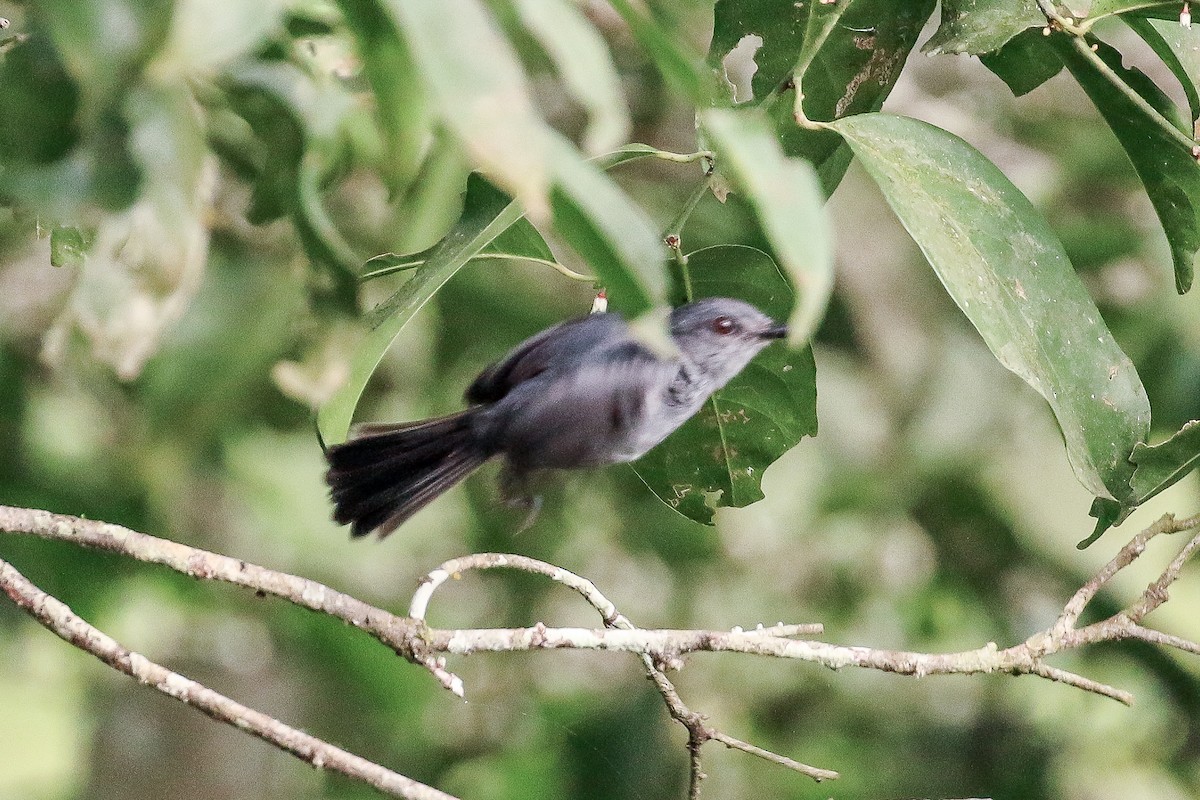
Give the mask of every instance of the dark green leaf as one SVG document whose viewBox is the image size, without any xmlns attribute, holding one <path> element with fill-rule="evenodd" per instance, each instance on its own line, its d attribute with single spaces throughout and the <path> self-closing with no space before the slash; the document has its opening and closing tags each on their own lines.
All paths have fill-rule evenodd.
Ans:
<svg viewBox="0 0 1200 800">
<path fill-rule="evenodd" d="M 918 0 L 897 4 L 890 0 L 852 0 L 803 75 L 804 111 L 808 119 L 827 120 L 879 110 L 893 88 L 916 41 L 934 8 L 934 0 Z M 827 131 L 807 129 L 796 125 L 792 117 L 794 94 L 789 92 L 782 96 L 771 111 L 785 154 L 808 159 L 816 167 L 825 195 L 830 195 L 838 185 L 851 159 L 849 149 L 841 139 Z"/>
<path fill-rule="evenodd" d="M 1033 0 L 942 0 L 941 25 L 922 49 L 928 54 L 951 53 L 981 54 L 996 51 L 1017 35 L 1031 27 L 1044 27 L 1048 22 Z"/>
<path fill-rule="evenodd" d="M 1200 420 L 1193 420 L 1185 425 L 1169 439 L 1157 445 L 1151 446 L 1140 444 L 1134 448 L 1131 460 L 1137 465 L 1133 475 L 1132 483 L 1139 505 L 1177 482 L 1200 465 Z"/>
<path fill-rule="evenodd" d="M 51 232 L 50 243 L 51 247 L 50 258 L 51 265 L 55 267 L 78 267 L 83 263 L 89 243 L 83 231 L 77 227 L 59 226 Z"/>
<path fill-rule="evenodd" d="M 1163 122 L 1154 118 L 1119 90 L 1109 78 L 1065 36 L 1051 37 L 1059 53 L 1070 70 L 1111 128 L 1132 162 L 1162 223 L 1172 253 L 1176 287 L 1181 294 L 1190 288 L 1193 276 L 1193 263 L 1200 244 L 1200 167 L 1191 153 L 1169 130 Z M 1098 42 L 1098 55 L 1119 78 L 1161 112 L 1176 117 L 1173 104 L 1142 72 L 1122 66 L 1120 53 L 1107 45 Z M 1176 120 L 1177 124 L 1190 136 L 1190 126 Z"/>
<path fill-rule="evenodd" d="M 831 237 L 815 172 L 807 162 L 784 155 L 764 115 L 756 110 L 711 109 L 700 114 L 702 126 L 716 148 L 718 170 L 728 178 L 754 211 L 758 222 L 799 295 L 796 307 L 789 312 L 790 341 L 794 344 L 806 343 L 815 331 L 823 316 L 833 288 L 833 263 Z"/>
<path fill-rule="evenodd" d="M 784 81 L 790 78 L 795 67 L 804 41 L 812 3 L 798 4 L 789 0 L 717 0 L 714 9 L 714 28 L 707 59 L 709 67 L 719 79 L 718 85 L 724 86 L 726 99 L 732 105 L 732 88 L 725 72 L 724 61 L 746 36 L 758 36 L 762 41 L 754 56 L 756 67 L 751 83 L 754 100 L 760 101 L 779 88 Z"/>
<path fill-rule="evenodd" d="M 1057 417 L 1077 479 L 1097 496 L 1132 501 L 1130 452 L 1148 435 L 1150 404 L 1132 363 L 1116 343 L 1067 258 L 1061 244 L 1032 205 L 993 164 L 959 138 L 925 123 L 893 115 L 875 114 L 852 117 L 832 124 L 849 142 L 954 299 L 1004 366 L 1016 373 L 1047 400 Z"/>
<path fill-rule="evenodd" d="M 478 174 L 473 174 L 468 181 L 462 217 L 441 243 L 431 251 L 425 263 L 387 300 L 379 305 L 369 316 L 370 329 L 352 357 L 348 380 L 318 412 L 318 428 L 324 441 L 331 444 L 345 439 L 359 399 L 371 375 L 377 367 L 385 352 L 407 323 L 452 276 L 485 246 L 521 217 L 520 206 Z"/>
<path fill-rule="evenodd" d="M 806 70 L 803 77 L 804 111 L 810 119 L 826 120 L 879 109 L 893 87 L 906 60 L 934 6 L 933 0 L 919 0 L 898 5 L 890 0 L 854 0 L 836 9 L 821 9 L 824 15 L 837 13 L 841 15 Z M 841 138 L 832 132 L 799 128 L 793 118 L 794 93 L 780 89 L 794 74 L 809 30 L 825 18 L 809 21 L 814 3 L 795 4 L 787 0 L 719 0 L 715 8 L 714 31 L 707 63 L 725 85 L 723 61 L 744 37 L 753 35 L 763 39 L 754 59 L 757 67 L 751 82 L 755 104 L 767 103 L 785 154 L 807 158 L 817 169 L 825 195 L 833 193 L 850 162 L 850 151 Z"/>
<path fill-rule="evenodd" d="M 1200 94 L 1197 89 L 1197 84 L 1200 80 L 1200 32 L 1184 28 L 1175 22 L 1156 19 L 1139 18 L 1130 16 L 1122 18 L 1154 51 L 1178 79 L 1187 98 L 1193 123 L 1200 119 Z"/>
<path fill-rule="evenodd" d="M 688 422 L 632 466 L 639 476 L 662 501 L 687 518 L 710 525 L 715 507 L 743 507 L 764 497 L 760 485 L 763 471 L 804 437 L 817 431 L 815 367 L 811 349 L 793 350 L 775 344 L 762 352 L 743 372 L 720 391 Z M 742 246 L 715 246 L 688 255 L 684 284 L 686 300 L 717 295 L 743 298 L 778 319 L 787 315 L 794 301 L 789 283 L 772 259 L 760 250 Z"/>
<path fill-rule="evenodd" d="M 1007 85 L 1015 96 L 1021 96 L 1035 89 L 1058 74 L 1063 68 L 1062 60 L 1039 29 L 1029 29 L 1017 35 L 998 50 L 980 55 L 980 61 Z"/>
<path fill-rule="evenodd" d="M 52 43 L 43 35 L 35 35 L 15 47 L 0 61 L 0 141 L 0 159 L 9 166 L 14 162 L 48 163 L 62 158 L 78 142 L 79 132 L 76 117 L 79 105 L 79 89 L 65 69 Z"/>
</svg>

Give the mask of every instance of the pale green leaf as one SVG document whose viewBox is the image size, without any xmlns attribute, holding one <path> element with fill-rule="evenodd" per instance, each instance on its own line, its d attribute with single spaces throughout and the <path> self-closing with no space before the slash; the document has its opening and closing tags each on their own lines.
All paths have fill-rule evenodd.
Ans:
<svg viewBox="0 0 1200 800">
<path fill-rule="evenodd" d="M 788 320 L 791 343 L 804 343 L 810 339 L 824 315 L 833 288 L 833 266 L 831 236 L 823 205 L 823 197 L 814 169 L 806 161 L 785 157 L 764 115 L 755 110 L 711 109 L 701 113 L 701 124 L 716 149 L 718 170 L 729 178 L 750 206 L 787 275 L 796 289 L 798 301 Z"/>
<path fill-rule="evenodd" d="M 1134 366 L 1114 340 L 1052 231 L 1025 196 L 989 161 L 961 139 L 926 123 L 891 115 L 869 113 L 832 123 L 846 138 L 951 295 L 1002 364 L 1022 378 L 1050 403 L 1063 433 L 1070 462 L 1079 481 L 1098 497 L 1132 501 L 1130 452 L 1148 436 L 1150 405 Z"/>
</svg>

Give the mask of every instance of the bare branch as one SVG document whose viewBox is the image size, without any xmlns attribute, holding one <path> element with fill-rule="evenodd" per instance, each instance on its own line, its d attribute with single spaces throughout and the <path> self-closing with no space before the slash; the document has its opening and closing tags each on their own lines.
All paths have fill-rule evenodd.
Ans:
<svg viewBox="0 0 1200 800">
<path fill-rule="evenodd" d="M 0 560 L 0 587 L 21 608 L 45 627 L 67 642 L 91 654 L 113 668 L 220 721 L 234 726 L 273 745 L 318 768 L 331 770 L 364 782 L 391 796 L 414 800 L 456 800 L 453 796 L 404 776 L 287 725 L 276 719 L 239 703 L 180 674 L 172 671 L 123 646 L 73 613 L 68 606 L 38 588 L 7 562 Z"/>
<path fill-rule="evenodd" d="M 433 591 L 450 577 L 471 569 L 511 568 L 542 575 L 577 591 L 600 615 L 607 629 L 592 631 L 578 629 L 564 636 L 565 629 L 549 629 L 540 623 L 532 628 L 505 632 L 499 637 L 489 637 L 489 631 L 479 631 L 482 640 L 495 646 L 490 648 L 473 647 L 470 638 L 459 638 L 464 654 L 479 649 L 505 649 L 505 645 L 526 649 L 560 646 L 569 647 L 588 639 L 597 644 L 611 638 L 618 646 L 610 649 L 625 649 L 638 653 L 649 678 L 662 696 L 671 716 L 685 727 L 689 736 L 687 747 L 690 761 L 689 799 L 698 798 L 703 774 L 699 751 L 705 742 L 715 740 L 809 776 L 818 781 L 838 778 L 837 772 L 809 766 L 742 741 L 705 725 L 703 716 L 692 711 L 685 705 L 665 672 L 666 665 L 675 666 L 681 653 L 699 649 L 712 650 L 717 642 L 728 641 L 730 636 L 745 639 L 776 639 L 781 642 L 795 643 L 783 637 L 813 629 L 820 633 L 822 626 L 777 625 L 767 629 L 761 625 L 748 634 L 738 628 L 728 634 L 709 631 L 649 631 L 667 647 L 651 649 L 642 638 L 648 632 L 637 629 L 591 581 L 552 564 L 519 555 L 488 553 L 469 556 L 446 562 L 423 578 L 410 606 L 410 616 L 423 621 Z M 430 631 L 425 635 L 433 650 L 455 652 L 448 647 L 437 647 L 438 636 L 449 632 L 452 641 L 459 632 Z"/>
<path fill-rule="evenodd" d="M 367 632 L 405 658 L 429 670 L 443 686 L 462 696 L 462 681 L 446 669 L 445 655 L 569 648 L 636 653 L 674 719 L 686 728 L 691 762 L 690 797 L 697 797 L 703 776 L 699 752 L 707 741 L 717 741 L 821 780 L 837 776 L 754 746 L 708 726 L 704 717 L 685 706 L 666 672 L 682 667 L 685 656 L 699 652 L 733 652 L 806 661 L 834 669 L 854 667 L 911 675 L 1000 673 L 1035 675 L 1130 704 L 1130 693 L 1045 663 L 1047 656 L 1100 642 L 1136 639 L 1200 655 L 1200 644 L 1143 626 L 1143 618 L 1168 599 L 1168 588 L 1178 579 L 1186 562 L 1200 549 L 1200 517 L 1179 521 L 1168 515 L 1135 536 L 1069 600 L 1053 625 L 1017 645 L 1002 649 L 992 642 L 978 649 L 956 653 L 919 653 L 830 644 L 795 637 L 820 635 L 821 625 L 776 625 L 726 631 L 637 629 L 590 580 L 554 565 L 518 555 L 486 553 L 450 560 L 428 574 L 414 593 L 409 617 L 400 617 L 309 580 L 111 525 L 38 511 L 0 506 L 0 531 L 26 533 L 118 553 L 171 568 L 196 578 L 229 582 L 341 619 Z M 425 617 L 434 592 L 447 581 L 467 571 L 498 568 L 516 569 L 542 575 L 578 592 L 602 617 L 604 629 L 550 628 L 543 624 L 513 629 L 441 630 L 428 628 Z M 1195 534 L 1132 607 L 1079 629 L 1075 626 L 1089 604 L 1117 573 L 1134 562 L 1157 534 L 1191 531 Z M 8 568 L 6 590 L 16 600 L 22 593 L 12 588 L 20 574 Z M 63 638 L 91 652 L 94 635 Z M 195 690 L 172 694 L 185 702 L 208 691 L 195 683 Z M 169 688 L 188 680 L 177 675 L 161 684 Z M 124 661 L 145 662 L 132 653 Z"/>
</svg>

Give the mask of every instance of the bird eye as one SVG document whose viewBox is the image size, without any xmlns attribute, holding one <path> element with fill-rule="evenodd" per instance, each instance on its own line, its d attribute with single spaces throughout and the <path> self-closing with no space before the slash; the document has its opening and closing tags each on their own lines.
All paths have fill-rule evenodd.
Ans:
<svg viewBox="0 0 1200 800">
<path fill-rule="evenodd" d="M 734 320 L 727 316 L 720 316 L 712 321 L 711 327 L 714 332 L 720 335 L 728 335 L 738 331 L 738 325 Z"/>
</svg>

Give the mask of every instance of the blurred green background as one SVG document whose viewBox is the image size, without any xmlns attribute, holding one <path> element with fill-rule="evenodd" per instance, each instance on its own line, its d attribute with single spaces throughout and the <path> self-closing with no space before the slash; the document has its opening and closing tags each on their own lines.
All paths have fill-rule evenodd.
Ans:
<svg viewBox="0 0 1200 800">
<path fill-rule="evenodd" d="M 51 267 L 50 214 L 35 201 L 37 180 L 60 189 L 78 172 L 36 175 L 0 212 L 0 502 L 102 519 L 304 576 L 401 613 L 419 576 L 449 557 L 485 550 L 520 552 L 588 576 L 640 627 L 725 628 L 775 622 L 824 622 L 828 641 L 931 652 L 1017 642 L 1051 623 L 1066 599 L 1129 535 L 1165 511 L 1194 512 L 1200 483 L 1191 475 L 1084 553 L 1073 545 L 1090 531 L 1089 494 L 1073 479 L 1052 414 L 1036 394 L 995 362 L 857 166 L 830 201 L 838 257 L 836 298 L 816 342 L 820 430 L 768 470 L 762 503 L 719 513 L 713 529 L 684 520 L 659 503 L 628 468 L 614 468 L 551 483 L 538 524 L 516 535 L 520 517 L 498 505 L 490 474 L 475 476 L 383 542 L 353 542 L 331 522 L 309 400 L 328 390 L 353 343 L 352 320 L 316 301 L 305 247 L 288 219 L 252 226 L 250 188 L 230 161 L 155 150 L 144 179 L 175 214 L 162 237 L 132 218 L 123 234 L 144 249 L 140 288 L 82 285 L 77 266 Z M 682 798 L 686 783 L 685 738 L 630 655 L 563 652 L 477 656 L 451 664 L 467 685 L 466 704 L 370 639 L 320 616 L 121 558 L 5 535 L 0 556 L 128 647 L 291 724 L 463 798 Z M 1200 795 L 1200 659 L 1124 644 L 1058 657 L 1054 663 L 1135 692 L 1135 708 L 1029 677 L 908 678 L 727 655 L 694 655 L 676 680 L 684 700 L 723 731 L 844 776 L 823 786 L 745 755 L 707 747 L 705 798 L 1188 798 Z M 1174 294 L 1164 238 L 1121 149 L 1076 86 L 1062 76 L 1018 101 L 973 58 L 913 56 L 886 107 L 955 131 L 996 162 L 1048 217 L 1150 392 L 1157 438 L 1200 416 L 1200 307 Z M 318 771 L 123 677 L 61 642 L 5 602 L 0 618 L 0 800 L 135 798 L 368 798 L 374 791 Z M 541 267 L 485 262 L 465 267 L 403 333 L 370 385 L 359 419 L 400 420 L 453 411 L 472 376 L 524 336 L 590 306 L 591 289 Z M 467 160 L 448 145 L 414 192 L 392 196 L 375 171 L 350 169 L 324 202 L 356 253 L 427 247 L 455 218 Z M 434 626 L 597 625 L 582 601 L 529 575 L 486 574 L 444 587 L 429 614 Z M 634 140 L 681 152 L 695 149 L 692 109 L 671 97 L 617 19 L 594 7 L 630 99 Z M 695 167 L 643 162 L 615 173 L 621 184 L 665 227 L 695 184 Z M 683 234 L 689 250 L 723 242 L 763 246 L 735 196 L 724 205 L 706 197 Z M 254 3 L 189 2 L 189 18 L 202 21 L 170 42 L 204 53 L 210 37 L 254 12 Z M 584 120 L 543 64 L 529 63 L 542 113 L 575 136 Z M 1174 553 L 1161 543 L 1096 601 L 1110 613 L 1135 596 Z M 1200 580 L 1184 577 L 1154 623 L 1195 640 Z M 677 27 L 704 47 L 712 9 L 699 2 L 670 6 Z M 314 35 L 311 51 L 327 65 L 354 61 L 338 36 Z M 39 110 L 0 104 L 6 126 L 38 135 Z M 26 8 L 0 1 L 10 37 L 26 25 Z M 91 169 L 110 169 L 111 142 L 92 140 Z M 120 53 L 120 22 L 92 33 Z M 128 343 L 158 342 L 140 357 Z"/>
</svg>

